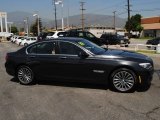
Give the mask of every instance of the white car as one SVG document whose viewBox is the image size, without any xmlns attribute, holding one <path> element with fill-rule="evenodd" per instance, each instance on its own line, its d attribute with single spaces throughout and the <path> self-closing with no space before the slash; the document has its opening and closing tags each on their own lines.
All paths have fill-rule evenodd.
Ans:
<svg viewBox="0 0 160 120">
<path fill-rule="evenodd" d="M 18 36 L 14 36 L 12 37 L 11 38 L 11 42 L 15 42 L 15 40 L 16 40 Z"/>
<path fill-rule="evenodd" d="M 24 40 L 24 37 L 20 36 L 16 38 L 15 43 L 19 45 L 21 45 L 19 44 L 23 41 L 21 40 Z"/>
<path fill-rule="evenodd" d="M 28 37 L 23 40 L 22 41 L 20 44 L 21 45 L 26 46 L 32 43 L 37 41 L 37 37 Z"/>
<path fill-rule="evenodd" d="M 55 32 L 50 32 L 48 33 L 46 38 L 49 39 L 61 37 L 65 37 L 67 33 L 64 31 L 53 31 Z"/>
</svg>

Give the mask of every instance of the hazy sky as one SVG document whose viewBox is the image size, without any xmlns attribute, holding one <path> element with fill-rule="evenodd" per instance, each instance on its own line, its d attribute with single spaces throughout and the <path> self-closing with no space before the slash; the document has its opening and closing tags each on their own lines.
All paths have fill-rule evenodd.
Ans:
<svg viewBox="0 0 160 120">
<path fill-rule="evenodd" d="M 23 11 L 26 12 L 33 13 L 36 11 L 38 11 L 40 16 L 46 18 L 50 18 L 50 19 L 54 18 L 54 11 L 52 3 L 52 0 L 0 0 L 0 11 L 7 12 Z M 86 9 L 85 12 L 86 13 L 100 14 L 107 15 L 113 15 L 113 11 L 117 11 L 116 13 L 119 17 L 123 17 L 123 18 L 127 17 L 127 5 L 127 0 L 82 0 L 86 2 L 85 3 L 84 8 Z M 144 17 L 156 16 L 160 16 L 160 0 L 130 0 L 131 8 L 131 15 L 133 15 L 137 13 L 139 13 Z M 83 1 L 81 0 L 63 0 L 64 6 L 64 16 L 67 16 L 68 7 L 69 5 L 69 14 L 71 15 L 75 15 L 80 14 L 80 1 Z M 59 5 L 57 5 L 57 12 L 59 18 L 61 14 L 61 6 Z"/>
</svg>

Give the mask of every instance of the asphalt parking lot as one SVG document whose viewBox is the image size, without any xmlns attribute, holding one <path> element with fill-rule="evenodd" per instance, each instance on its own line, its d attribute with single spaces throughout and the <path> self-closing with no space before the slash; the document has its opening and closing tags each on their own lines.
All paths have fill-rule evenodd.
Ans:
<svg viewBox="0 0 160 120">
<path fill-rule="evenodd" d="M 8 75 L 5 71 L 4 62 L 5 64 L 5 57 L 6 53 L 10 51 L 14 51 L 20 48 L 16 45 L 8 42 L 4 43 L 0 43 L 0 105 L 0 120 L 159 120 L 160 118 L 160 56 L 152 56 L 153 61 L 154 59 L 155 71 L 152 83 L 148 90 L 139 90 L 132 93 L 118 93 L 105 88 L 105 86 L 87 84 L 69 83 L 63 83 L 48 81 L 42 82 L 42 81 L 35 85 L 29 86 L 24 86 L 19 84 L 13 77 Z"/>
</svg>

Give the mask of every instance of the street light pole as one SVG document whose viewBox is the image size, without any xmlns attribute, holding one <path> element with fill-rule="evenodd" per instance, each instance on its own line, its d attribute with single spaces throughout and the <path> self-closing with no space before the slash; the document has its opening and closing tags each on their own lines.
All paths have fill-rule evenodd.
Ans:
<svg viewBox="0 0 160 120">
<path fill-rule="evenodd" d="M 40 33 L 40 29 L 39 20 L 39 15 L 37 14 L 33 14 L 33 16 L 37 16 L 37 33 L 38 31 L 37 37 Z"/>
<path fill-rule="evenodd" d="M 28 20 L 28 16 L 24 21 L 24 22 L 26 26 L 27 37 L 28 35 L 29 37 L 29 29 Z"/>
<path fill-rule="evenodd" d="M 13 22 L 7 22 L 9 25 L 9 31 L 11 34 L 11 29 Z"/>
<path fill-rule="evenodd" d="M 69 29 L 70 24 L 69 26 L 69 2 L 71 1 L 68 0 L 68 8 L 67 13 L 68 11 L 67 20 L 67 26 Z"/>
<path fill-rule="evenodd" d="M 62 30 L 64 30 L 64 25 L 63 12 L 63 0 L 62 1 L 61 3 L 62 7 L 62 11 L 61 9 L 62 15 Z"/>
<path fill-rule="evenodd" d="M 61 10 L 62 22 L 62 30 L 64 30 L 64 26 L 63 13 L 63 0 L 59 0 L 54 4 L 58 5 L 61 4 Z"/>
</svg>

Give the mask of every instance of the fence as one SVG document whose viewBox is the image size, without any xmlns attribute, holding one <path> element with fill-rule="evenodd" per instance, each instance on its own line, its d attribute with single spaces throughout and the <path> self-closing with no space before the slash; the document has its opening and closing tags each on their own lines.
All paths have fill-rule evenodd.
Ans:
<svg viewBox="0 0 160 120">
<path fill-rule="evenodd" d="M 110 45 L 107 47 L 114 49 L 120 49 L 124 50 L 137 51 L 142 51 L 155 53 L 158 51 L 156 50 L 158 45 L 153 45 L 139 44 L 129 44 L 129 46 L 127 47 L 121 47 L 118 45 Z"/>
</svg>

